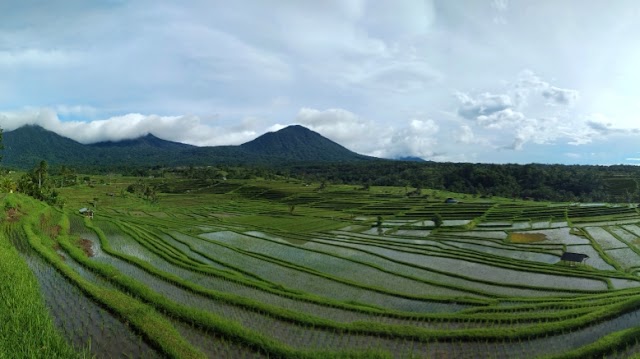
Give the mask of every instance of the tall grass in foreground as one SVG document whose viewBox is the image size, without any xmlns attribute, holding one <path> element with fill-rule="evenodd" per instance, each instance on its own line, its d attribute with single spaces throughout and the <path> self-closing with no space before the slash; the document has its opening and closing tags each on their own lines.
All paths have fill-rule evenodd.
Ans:
<svg viewBox="0 0 640 359">
<path fill-rule="evenodd" d="M 40 292 L 37 281 L 24 260 L 6 236 L 0 234 L 0 358 L 84 358 L 89 356 L 85 353 L 80 353 L 75 351 L 56 330 L 51 317 Z"/>
</svg>

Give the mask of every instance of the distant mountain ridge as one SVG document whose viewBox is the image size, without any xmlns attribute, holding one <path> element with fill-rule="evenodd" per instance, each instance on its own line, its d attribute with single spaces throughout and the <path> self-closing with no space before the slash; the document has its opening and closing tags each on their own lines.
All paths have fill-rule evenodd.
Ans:
<svg viewBox="0 0 640 359">
<path fill-rule="evenodd" d="M 171 166 L 233 164 L 274 164 L 296 162 L 348 162 L 373 160 L 374 158 L 355 153 L 309 129 L 296 125 L 287 127 L 279 131 L 267 133 L 253 140 L 238 146 L 226 146 L 200 147 L 161 139 L 151 134 L 134 139 L 101 142 L 86 145 L 60 135 L 36 125 L 28 125 L 4 133 L 3 140 L 4 147 L 2 165 L 20 169 L 31 169 L 41 160 L 46 160 L 51 165 L 67 165 L 81 168 L 98 167 L 122 167 L 163 165 Z"/>
<path fill-rule="evenodd" d="M 90 144 L 88 146 L 106 148 L 146 148 L 169 149 L 180 149 L 178 150 L 197 147 L 192 145 L 176 142 L 161 139 L 151 134 L 147 134 L 147 135 L 133 139 L 122 140 L 118 141 L 106 141 Z"/>
</svg>

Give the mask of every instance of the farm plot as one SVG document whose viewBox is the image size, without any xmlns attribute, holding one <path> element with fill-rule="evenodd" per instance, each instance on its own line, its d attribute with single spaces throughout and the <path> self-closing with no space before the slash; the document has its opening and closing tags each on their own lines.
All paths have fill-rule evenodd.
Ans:
<svg viewBox="0 0 640 359">
<path fill-rule="evenodd" d="M 571 354 L 575 357 L 603 357 L 620 347 L 634 355 L 636 334 L 629 341 L 619 331 L 635 329 L 640 308 L 640 288 L 632 243 L 637 240 L 636 225 L 601 227 L 595 223 L 636 218 L 627 208 L 608 206 L 574 208 L 565 204 L 554 205 L 498 199 L 494 202 L 445 204 L 432 201 L 437 196 L 407 198 L 401 189 L 360 191 L 351 186 L 332 186 L 320 192 L 316 184 L 234 180 L 229 182 L 201 184 L 197 196 L 189 195 L 186 186 L 153 204 L 123 197 L 117 208 L 104 208 L 93 221 L 71 214 L 65 223 L 65 210 L 54 210 L 43 204 L 21 207 L 21 212 L 34 214 L 16 224 L 4 223 L 6 233 L 26 233 L 38 255 L 51 260 L 64 275 L 42 290 L 46 297 L 65 285 L 53 285 L 65 279 L 70 289 L 79 286 L 63 310 L 55 309 L 57 317 L 91 297 L 101 299 L 99 307 L 120 323 L 136 323 L 117 330 L 139 342 L 119 346 L 124 352 L 107 356 L 217 358 L 412 357 L 505 358 Z M 163 333 L 152 333 L 135 321 L 135 316 L 161 312 Z M 65 324 L 71 342 L 87 341 L 79 332 L 93 333 L 85 319 L 71 319 L 84 324 Z M 584 266 L 557 262 L 564 250 L 590 255 Z M 169 332 L 188 354 L 169 354 L 160 337 Z M 107 335 L 91 337 L 93 354 L 113 343 Z M 455 225 L 433 229 L 430 220 L 435 212 Z M 108 300 L 112 296 L 132 305 L 132 310 L 115 310 L 117 302 Z M 96 323 L 107 321 L 100 314 L 89 317 Z M 381 215 L 384 228 L 372 227 Z M 574 228 L 566 219 L 576 219 L 580 228 Z M 43 239 L 38 246 L 31 228 Z M 24 241 L 14 240 L 15 246 L 24 246 Z M 463 196 L 439 194 L 440 198 Z"/>
<path fill-rule="evenodd" d="M 616 238 L 610 233 L 604 229 L 600 227 L 583 227 L 583 230 L 587 232 L 596 242 L 601 248 L 605 250 L 623 248 L 627 248 L 626 244 L 625 244 Z"/>
<path fill-rule="evenodd" d="M 105 256 L 101 259 L 117 267 L 122 273 L 141 282 L 169 300 L 189 308 L 193 311 L 204 311 L 222 316 L 243 326 L 270 336 L 274 336 L 295 348 L 312 347 L 316 349 L 341 348 L 346 349 L 365 349 L 391 345 L 390 341 L 374 336 L 366 336 L 354 334 L 353 337 L 331 331 L 313 328 L 308 326 L 292 324 L 262 313 L 245 309 L 241 306 L 235 306 L 213 298 L 207 298 L 162 280 L 131 264 L 119 260 L 109 256 Z M 203 339 L 198 339 L 198 333 L 184 331 L 189 338 L 195 338 L 200 344 Z M 208 351 L 220 351 L 220 345 L 225 346 L 224 350 L 228 350 L 224 342 L 213 349 L 207 348 Z M 232 349 L 231 352 L 237 352 L 238 349 Z"/>
<path fill-rule="evenodd" d="M 130 328 L 84 295 L 79 289 L 74 286 L 57 271 L 35 255 L 27 256 L 27 262 L 37 278 L 47 304 L 54 317 L 54 322 L 69 342 L 79 349 L 91 346 L 91 352 L 104 357 L 116 357 L 123 353 L 135 356 L 153 358 L 162 358 L 160 354 L 149 346 L 146 342 Z"/>
<path fill-rule="evenodd" d="M 544 243 L 545 237 L 539 234 L 532 238 L 527 236 L 523 237 L 515 237 L 512 235 L 507 238 L 502 239 L 492 238 L 493 236 L 484 237 L 466 236 L 463 233 L 456 232 L 449 234 L 440 233 L 432 235 L 432 239 L 441 241 L 444 240 L 456 240 L 454 241 L 476 244 L 509 250 L 515 250 L 530 251 L 550 254 L 555 255 L 561 255 L 563 250 L 563 244 Z M 505 232 L 498 232 L 503 234 L 507 236 Z"/>
<path fill-rule="evenodd" d="M 403 229 L 399 229 L 394 232 L 393 231 L 393 235 L 401 236 L 416 237 L 426 237 L 430 235 L 432 231 L 428 230 L 415 230 Z"/>
<path fill-rule="evenodd" d="M 636 267 L 640 267 L 640 256 L 636 252 L 626 246 L 625 248 L 610 249 L 605 251 L 605 253 L 618 263 L 625 269 L 630 269 Z"/>
<path fill-rule="evenodd" d="M 590 241 L 586 238 L 570 233 L 570 228 L 557 228 L 555 229 L 539 230 L 523 232 L 513 232 L 516 233 L 528 235 L 542 235 L 543 240 L 538 243 L 551 244 L 578 245 L 581 244 L 590 244 Z"/>
<path fill-rule="evenodd" d="M 472 237 L 481 238 L 494 239 L 503 240 L 507 238 L 507 233 L 503 231 L 475 231 L 471 230 L 473 231 L 467 231 L 456 233 L 457 236 L 466 237 Z"/>
<path fill-rule="evenodd" d="M 486 295 L 534 297 L 549 296 L 554 296 L 559 293 L 540 290 L 524 289 L 511 287 L 485 282 L 487 281 L 477 282 L 469 279 L 453 276 L 445 271 L 435 271 L 424 268 L 403 264 L 372 252 L 368 250 L 369 246 L 363 246 L 352 242 L 318 236 L 306 242 L 302 245 L 306 248 L 314 249 L 336 254 L 342 257 L 375 265 L 395 273 L 416 277 L 429 282 L 449 285 L 454 288 L 465 289 L 471 293 L 485 293 Z M 273 240 L 280 240 L 284 242 L 287 240 L 264 234 L 252 233 L 256 235 L 266 236 Z"/>
<path fill-rule="evenodd" d="M 257 254 L 285 263 L 294 265 L 309 272 L 316 271 L 330 277 L 356 285 L 364 285 L 372 288 L 379 287 L 391 292 L 408 295 L 425 296 L 429 295 L 440 296 L 459 296 L 470 295 L 467 293 L 435 286 L 405 277 L 386 272 L 374 267 L 361 264 L 333 255 L 328 255 L 319 251 L 312 251 L 302 248 L 297 248 L 289 244 L 274 242 L 258 237 L 252 237 L 226 232 L 222 235 L 214 233 L 200 235 L 203 237 L 217 241 L 221 241 L 235 248 Z"/>
<path fill-rule="evenodd" d="M 359 240 L 363 241 L 367 241 L 380 242 L 390 244 L 390 243 L 403 244 L 423 244 L 438 245 L 438 242 L 433 240 L 428 237 L 424 237 L 419 239 L 413 237 L 415 236 L 400 237 L 392 235 L 383 237 L 379 236 L 377 232 L 371 233 L 352 233 L 340 231 L 331 231 L 328 233 L 334 234 L 337 238 Z"/>
<path fill-rule="evenodd" d="M 277 285 L 341 301 L 355 301 L 371 305 L 406 311 L 428 311 L 431 306 L 430 302 L 417 299 L 412 299 L 379 291 L 374 288 L 358 287 L 349 282 L 339 281 L 312 272 L 302 271 L 282 263 L 271 261 L 258 257 L 237 252 L 231 249 L 209 241 L 204 241 L 208 253 L 225 258 L 232 256 L 234 262 L 241 263 L 245 271 Z M 223 240 L 225 236 L 236 237 L 230 232 L 225 234 L 218 233 L 212 236 L 218 240 Z"/>
<path fill-rule="evenodd" d="M 640 221 L 640 218 L 636 209 L 628 206 L 591 206 L 587 207 L 583 206 L 571 206 L 568 210 L 568 218 L 574 226 L 584 227 L 585 226 L 599 226 L 625 224 L 634 223 Z"/>
<path fill-rule="evenodd" d="M 390 258 L 420 266 L 434 269 L 439 268 L 448 268 L 449 272 L 468 278 L 472 278 L 478 280 L 485 280 L 502 283 L 506 285 L 517 285 L 541 289 L 550 288 L 561 290 L 585 290 L 598 291 L 607 289 L 606 283 L 596 280 L 584 278 L 571 278 L 546 274 L 532 273 L 530 272 L 526 275 L 522 272 L 458 259 L 438 257 L 404 252 L 404 253 L 380 248 L 372 249 L 372 251 Z"/>
<path fill-rule="evenodd" d="M 637 244 L 639 237 L 634 233 L 622 227 L 614 226 L 607 227 L 608 231 L 616 236 L 620 239 L 628 244 Z"/>
<path fill-rule="evenodd" d="M 634 224 L 630 225 L 625 225 L 621 226 L 621 227 L 639 237 L 640 237 L 640 227 L 637 225 Z M 633 241 L 632 239 L 632 244 L 637 245 L 635 246 L 640 245 L 640 241 L 636 239 L 634 239 Z"/>
<path fill-rule="evenodd" d="M 296 300 L 283 295 L 283 293 L 262 290 L 258 287 L 249 283 L 245 285 L 240 282 L 236 282 L 229 279 L 211 277 L 207 283 L 201 283 L 207 288 L 248 298 L 252 298 L 268 304 L 285 308 L 297 309 L 305 313 L 313 314 L 320 317 L 324 317 L 338 321 L 375 320 L 376 316 L 366 315 L 362 313 L 339 309 L 335 307 L 312 303 L 308 300 Z M 175 232 L 170 234 L 186 242 L 198 242 L 198 239 Z M 453 308 L 462 308 L 462 306 L 450 306 Z M 225 253 L 225 258 L 232 252 Z M 441 307 L 446 308 L 444 304 Z"/>
<path fill-rule="evenodd" d="M 454 241 L 445 241 L 443 242 L 459 248 L 468 249 L 479 252 L 497 256 L 520 260 L 537 262 L 549 264 L 557 263 L 559 259 L 559 256 L 550 254 L 535 252 L 528 252 L 523 250 L 513 249 L 498 248 L 491 246 L 478 243 L 473 243 Z"/>
<path fill-rule="evenodd" d="M 596 269 L 601 270 L 615 270 L 615 268 L 611 265 L 605 261 L 604 261 L 599 252 L 594 249 L 593 246 L 584 244 L 585 245 L 573 245 L 567 246 L 567 251 L 588 255 L 590 257 L 586 260 L 586 264 Z"/>
<path fill-rule="evenodd" d="M 470 262 L 461 259 L 445 258 L 428 255 L 405 252 L 401 252 L 388 248 L 351 243 L 345 243 L 344 245 L 351 248 L 358 249 L 407 265 L 425 269 L 429 271 L 436 271 L 440 268 L 447 268 L 446 273 L 451 276 L 469 281 L 489 284 L 488 287 L 481 284 L 480 286 L 488 291 L 492 290 L 490 285 L 499 283 L 506 287 L 513 285 L 535 290 L 538 295 L 551 295 L 545 289 L 553 288 L 560 291 L 567 291 L 571 288 L 589 290 L 602 290 L 607 286 L 603 282 L 594 280 L 583 281 L 584 287 L 580 288 L 580 280 L 576 282 L 569 278 L 543 275 L 539 277 L 529 274 L 525 277 L 522 272 Z M 563 279 L 561 283 L 553 283 L 554 278 Z M 531 278 L 538 279 L 537 285 L 532 282 Z M 569 287 L 563 286 L 569 282 L 573 283 Z M 451 277 L 448 282 L 456 282 Z M 514 288 L 508 290 L 515 294 Z M 470 288 L 475 285 L 467 283 Z"/>
</svg>

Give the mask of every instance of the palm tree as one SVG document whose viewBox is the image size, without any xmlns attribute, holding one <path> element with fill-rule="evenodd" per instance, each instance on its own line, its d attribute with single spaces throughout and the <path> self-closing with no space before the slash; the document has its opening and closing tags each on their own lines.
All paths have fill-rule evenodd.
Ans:
<svg viewBox="0 0 640 359">
<path fill-rule="evenodd" d="M 46 180 L 48 173 L 48 165 L 46 161 L 42 160 L 39 165 L 35 170 L 35 174 L 37 175 L 38 179 L 38 189 L 40 190 L 42 187 L 43 182 Z"/>
</svg>

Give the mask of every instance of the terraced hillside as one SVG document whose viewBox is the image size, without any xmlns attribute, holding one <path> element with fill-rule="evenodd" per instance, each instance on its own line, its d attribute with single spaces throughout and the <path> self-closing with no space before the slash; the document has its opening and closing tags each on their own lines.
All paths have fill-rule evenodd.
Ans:
<svg viewBox="0 0 640 359">
<path fill-rule="evenodd" d="M 201 358 L 286 357 L 307 358 L 362 357 L 423 358 L 627 357 L 639 354 L 640 326 L 640 218 L 636 208 L 625 206 L 538 203 L 496 199 L 475 199 L 431 191 L 424 197 L 407 197 L 404 188 L 373 187 L 367 191 L 350 187 L 268 181 L 227 181 L 182 194 L 162 194 L 154 205 L 134 196 L 106 196 L 102 193 L 120 193 L 134 179 L 118 178 L 107 185 L 83 186 L 63 190 L 69 204 L 60 211 L 16 194 L 5 197 L 4 241 L 14 244 L 38 284 L 56 331 L 80 354 L 102 356 Z M 93 198 L 100 198 L 94 219 L 83 218 L 75 211 Z M 564 252 L 589 255 L 583 264 L 560 260 Z M 444 203 L 447 197 L 455 197 L 459 203 Z M 436 229 L 435 216 L 443 219 Z"/>
</svg>

